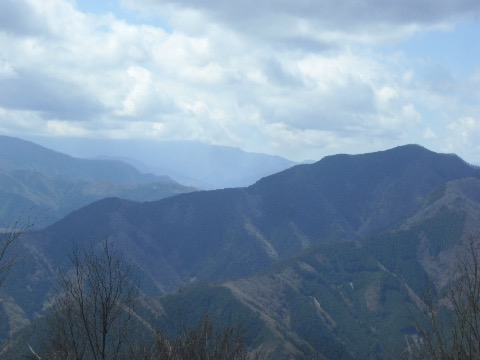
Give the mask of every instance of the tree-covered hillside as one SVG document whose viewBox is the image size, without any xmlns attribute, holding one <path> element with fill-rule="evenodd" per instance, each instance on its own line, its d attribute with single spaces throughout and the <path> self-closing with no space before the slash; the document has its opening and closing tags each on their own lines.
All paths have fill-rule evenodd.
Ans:
<svg viewBox="0 0 480 360">
<path fill-rule="evenodd" d="M 405 146 L 378 153 L 327 157 L 314 164 L 297 166 L 266 178 L 249 187 L 187 193 L 156 201 L 142 203 L 114 198 L 99 201 L 78 210 L 43 230 L 26 234 L 24 242 L 17 244 L 25 259 L 11 273 L 12 280 L 3 289 L 3 330 L 6 335 L 14 324 L 26 324 L 41 315 L 51 301 L 58 269 L 68 265 L 68 257 L 74 247 L 100 243 L 107 238 L 123 252 L 125 261 L 135 265 L 138 271 L 142 294 L 158 305 L 146 307 L 140 316 L 167 332 L 182 318 L 193 325 L 208 312 L 216 321 L 227 323 L 237 319 L 247 327 L 247 346 L 266 352 L 270 358 L 339 358 L 384 358 L 401 353 L 418 341 L 418 334 L 409 319 L 410 314 L 422 311 L 425 293 L 429 290 L 435 301 L 441 298 L 454 276 L 456 253 L 465 234 L 479 228 L 480 208 L 480 170 L 452 155 L 436 154 L 418 146 Z"/>
</svg>

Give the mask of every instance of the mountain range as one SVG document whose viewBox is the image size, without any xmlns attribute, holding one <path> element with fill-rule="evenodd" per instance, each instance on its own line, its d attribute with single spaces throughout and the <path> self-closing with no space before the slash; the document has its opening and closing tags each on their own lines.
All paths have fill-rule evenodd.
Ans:
<svg viewBox="0 0 480 360">
<path fill-rule="evenodd" d="M 261 178 L 289 168 L 299 163 L 277 156 L 243 151 L 233 147 L 213 145 L 192 141 L 165 141 L 121 139 L 105 141 L 91 138 L 79 139 L 45 138 L 39 137 L 32 140 L 50 148 L 54 148 L 61 152 L 84 158 L 114 159 L 129 163 L 143 172 L 153 173 L 159 175 L 167 175 L 182 184 L 205 190 L 249 186 Z"/>
<path fill-rule="evenodd" d="M 113 196 L 139 201 L 156 200 L 180 193 L 194 191 L 195 188 L 184 186 L 172 180 L 167 176 L 161 176 L 150 174 L 144 174 L 132 166 L 117 160 L 94 160 L 75 158 L 43 147 L 34 143 L 15 138 L 0 135 L 0 227 L 10 226 L 16 219 L 20 215 L 35 217 L 39 220 L 37 226 L 45 226 L 59 220 L 70 212 L 97 200 Z"/>
<path fill-rule="evenodd" d="M 146 312 L 159 328 L 172 329 L 178 324 L 179 308 L 183 310 L 182 317 L 199 318 L 208 311 L 221 323 L 235 318 L 246 324 L 249 347 L 263 350 L 270 358 L 388 358 L 408 350 L 419 339 L 408 315 L 422 309 L 422 295 L 430 287 L 438 297 L 452 278 L 456 252 L 465 233 L 479 229 L 480 203 L 480 169 L 451 154 L 438 154 L 416 145 L 407 145 L 371 154 L 330 156 L 312 164 L 298 165 L 262 179 L 247 187 L 185 193 L 155 201 L 139 202 L 117 198 L 100 200 L 75 211 L 44 229 L 26 234 L 23 241 L 17 245 L 25 260 L 12 270 L 11 279 L 1 291 L 3 309 L 0 316 L 4 336 L 16 332 L 42 315 L 51 298 L 58 269 L 67 264 L 73 244 L 84 245 L 109 238 L 140 271 L 143 294 L 154 304 Z"/>
</svg>

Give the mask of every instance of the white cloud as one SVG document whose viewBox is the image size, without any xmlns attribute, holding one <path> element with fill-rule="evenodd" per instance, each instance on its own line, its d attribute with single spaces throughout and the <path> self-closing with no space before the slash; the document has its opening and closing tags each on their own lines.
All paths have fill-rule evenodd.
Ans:
<svg viewBox="0 0 480 360">
<path fill-rule="evenodd" d="M 426 140 L 430 140 L 437 139 L 438 137 L 436 133 L 429 127 L 427 127 L 424 131 L 423 136 Z"/>
<path fill-rule="evenodd" d="M 174 28 L 179 28 L 196 33 L 205 31 L 206 25 L 213 22 L 255 38 L 289 41 L 292 46 L 309 44 L 310 49 L 317 47 L 321 49 L 347 42 L 352 43 L 370 44 L 378 42 L 389 42 L 395 39 L 399 39 L 426 28 L 435 28 L 444 27 L 455 19 L 476 17 L 480 12 L 480 6 L 477 1 L 465 0 L 441 0 L 437 1 L 425 0 L 413 0 L 390 2 L 379 0 L 346 0 L 341 2 L 330 0 L 305 0 L 301 1 L 283 0 L 274 1 L 266 0 L 246 0 L 242 1 L 230 0 L 220 2 L 211 0 L 122 0 L 126 6 L 148 13 L 154 11 L 166 21 L 170 22 Z"/>
<path fill-rule="evenodd" d="M 445 146 L 445 151 L 454 152 L 458 152 L 458 149 L 464 149 L 466 160 L 479 165 L 480 143 L 480 117 L 475 118 L 471 117 L 463 117 L 465 118 L 460 118 L 448 125 L 449 134 Z"/>
<path fill-rule="evenodd" d="M 128 6 L 145 10 L 144 16 L 159 20 L 146 25 L 133 24 L 109 14 L 97 15 L 80 13 L 71 1 L 64 0 L 5 0 L 10 14 L 20 14 L 17 22 L 0 22 L 0 131 L 13 133 L 21 131 L 101 137 L 152 137 L 166 139 L 190 139 L 241 147 L 247 150 L 274 153 L 297 159 L 321 157 L 330 151 L 351 152 L 373 150 L 422 139 L 437 147 L 451 119 L 478 118 L 478 74 L 462 85 L 462 79 L 442 73 L 417 73 L 415 62 L 401 54 L 390 55 L 373 45 L 401 40 L 410 34 L 449 25 L 455 19 L 480 13 L 478 2 L 460 1 L 429 1 L 385 2 L 377 0 L 348 2 L 342 7 L 334 1 L 228 1 L 220 3 L 206 0 L 156 1 L 152 0 L 124 1 Z"/>
<path fill-rule="evenodd" d="M 0 60 L 0 80 L 11 78 L 13 78 L 17 76 L 17 72 L 14 69 L 10 63 L 3 61 Z"/>
<path fill-rule="evenodd" d="M 144 120 L 155 120 L 150 118 L 153 112 L 157 112 L 162 111 L 163 114 L 170 112 L 174 106 L 169 99 L 161 94 L 161 89 L 158 89 L 154 81 L 153 74 L 148 70 L 142 67 L 136 66 L 130 66 L 126 72 L 130 79 L 129 83 L 127 87 L 129 90 L 119 109 L 113 113 L 119 116 L 125 116 L 135 118 L 144 118 Z"/>
<path fill-rule="evenodd" d="M 472 145 L 475 143 L 480 144 L 480 138 L 479 140 L 480 130 L 480 119 L 475 119 L 471 117 L 466 117 L 464 118 L 460 118 L 448 125 L 448 129 L 452 132 L 452 136 L 455 140 L 460 141 L 464 144 L 468 145 Z"/>
<path fill-rule="evenodd" d="M 46 133 L 51 134 L 55 136 L 84 136 L 88 134 L 86 130 L 81 124 L 73 122 L 68 122 L 56 120 L 48 120 L 46 123 Z"/>
</svg>

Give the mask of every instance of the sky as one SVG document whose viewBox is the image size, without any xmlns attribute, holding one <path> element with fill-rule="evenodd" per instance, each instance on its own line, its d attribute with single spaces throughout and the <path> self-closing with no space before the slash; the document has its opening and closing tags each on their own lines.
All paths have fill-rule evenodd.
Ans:
<svg viewBox="0 0 480 360">
<path fill-rule="evenodd" d="M 211 144 L 237 147 L 247 151 L 279 155 L 295 161 L 314 160 L 336 153 L 366 153 L 411 143 L 419 144 L 437 152 L 456 153 L 468 162 L 480 163 L 480 1 L 474 0 L 190 0 L 0 0 L 0 134 L 22 137 L 69 138 L 75 142 L 84 138 L 170 140 L 194 140 Z"/>
</svg>

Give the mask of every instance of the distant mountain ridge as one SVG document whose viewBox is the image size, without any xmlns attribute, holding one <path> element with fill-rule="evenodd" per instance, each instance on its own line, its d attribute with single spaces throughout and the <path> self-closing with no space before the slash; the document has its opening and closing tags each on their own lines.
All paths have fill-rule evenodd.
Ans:
<svg viewBox="0 0 480 360">
<path fill-rule="evenodd" d="M 277 156 L 243 151 L 237 148 L 225 146 L 209 145 L 201 142 L 187 141 L 109 140 L 106 144 L 104 140 L 90 139 L 75 139 L 67 140 L 48 138 L 39 138 L 35 140 L 44 144 L 50 144 L 63 152 L 69 153 L 86 158 L 119 159 L 127 162 L 146 172 L 169 176 L 182 184 L 208 190 L 213 189 L 249 186 L 261 178 L 275 173 L 296 165 L 296 162 Z"/>
<path fill-rule="evenodd" d="M 383 230 L 413 215 L 421 209 L 430 192 L 449 181 L 471 177 L 480 179 L 480 171 L 454 156 L 437 154 L 417 146 L 405 146 L 374 154 L 327 157 L 312 165 L 300 165 L 263 179 L 250 187 L 188 193 L 153 202 L 138 203 L 115 199 L 108 199 L 94 203 L 73 213 L 38 234 L 39 242 L 48 248 L 60 249 L 68 245 L 62 240 L 67 238 L 80 243 L 92 238 L 101 239 L 107 236 L 112 237 L 128 250 L 134 260 L 152 268 L 151 275 L 165 291 L 171 291 L 192 279 L 216 279 L 245 275 L 259 270 L 277 261 L 316 245 L 341 240 L 355 240 Z M 162 283 L 161 271 L 169 272 L 168 282 Z"/>
<path fill-rule="evenodd" d="M 442 281 L 448 283 L 456 249 L 463 234 L 467 231 L 480 228 L 480 168 L 470 165 L 455 155 L 438 154 L 416 145 L 408 145 L 370 154 L 329 156 L 313 164 L 296 166 L 262 179 L 248 187 L 186 193 L 156 201 L 142 203 L 114 198 L 100 200 L 78 210 L 45 229 L 28 234 L 22 246 L 28 266 L 15 269 L 18 281 L 5 287 L 5 316 L 17 316 L 21 311 L 12 312 L 13 304 L 23 311 L 22 321 L 27 322 L 40 313 L 48 301 L 57 268 L 66 264 L 73 242 L 82 245 L 109 237 L 140 270 L 143 285 L 148 284 L 148 295 L 171 294 L 155 301 L 163 311 L 155 316 L 160 318 L 159 326 L 175 326 L 179 303 L 194 317 L 209 311 L 224 319 L 232 319 L 238 314 L 256 330 L 248 335 L 251 346 L 264 346 L 273 359 L 291 358 L 308 359 L 319 355 L 333 359 L 339 352 L 347 359 L 361 357 L 373 352 L 380 358 L 387 358 L 390 350 L 401 352 L 416 335 L 407 319 L 409 311 L 418 310 L 422 292 L 428 285 L 440 293 Z"/>
<path fill-rule="evenodd" d="M 176 183 L 168 177 L 142 173 L 130 165 L 119 161 L 78 159 L 43 147 L 34 143 L 15 138 L 0 135 L 0 227 L 11 225 L 18 216 L 39 216 L 38 226 L 43 226 L 58 220 L 72 211 L 99 199 L 114 196 L 140 201 L 147 201 L 156 200 L 176 194 L 196 190 Z"/>
<path fill-rule="evenodd" d="M 312 202 L 311 195 L 316 196 L 330 211 L 330 217 L 337 217 L 346 223 L 345 230 L 355 232 L 359 235 L 390 225 L 400 218 L 412 213 L 422 205 L 423 198 L 428 192 L 447 181 L 471 176 L 478 177 L 480 170 L 465 162 L 456 155 L 437 154 L 417 145 L 407 145 L 384 151 L 358 155 L 335 155 L 326 157 L 311 165 L 302 165 L 284 173 L 282 180 L 283 189 L 277 193 L 288 194 L 290 184 L 302 182 L 303 186 L 295 188 L 297 199 L 292 199 L 292 203 L 298 201 L 298 208 Z M 274 176 L 263 179 L 255 185 L 268 195 L 270 189 L 275 189 L 278 178 Z M 316 222 L 318 216 L 312 215 Z M 270 211 L 276 211 L 273 207 Z"/>
<path fill-rule="evenodd" d="M 76 158 L 44 147 L 28 141 L 6 136 L 0 136 L 0 168 L 7 170 L 17 169 L 28 170 L 32 170 L 50 177 L 61 177 L 68 180 L 103 181 L 118 184 L 149 183 L 161 180 L 166 180 L 166 177 L 161 178 L 151 174 L 143 174 L 132 166 L 122 162 L 114 160 L 93 160 Z"/>
</svg>

